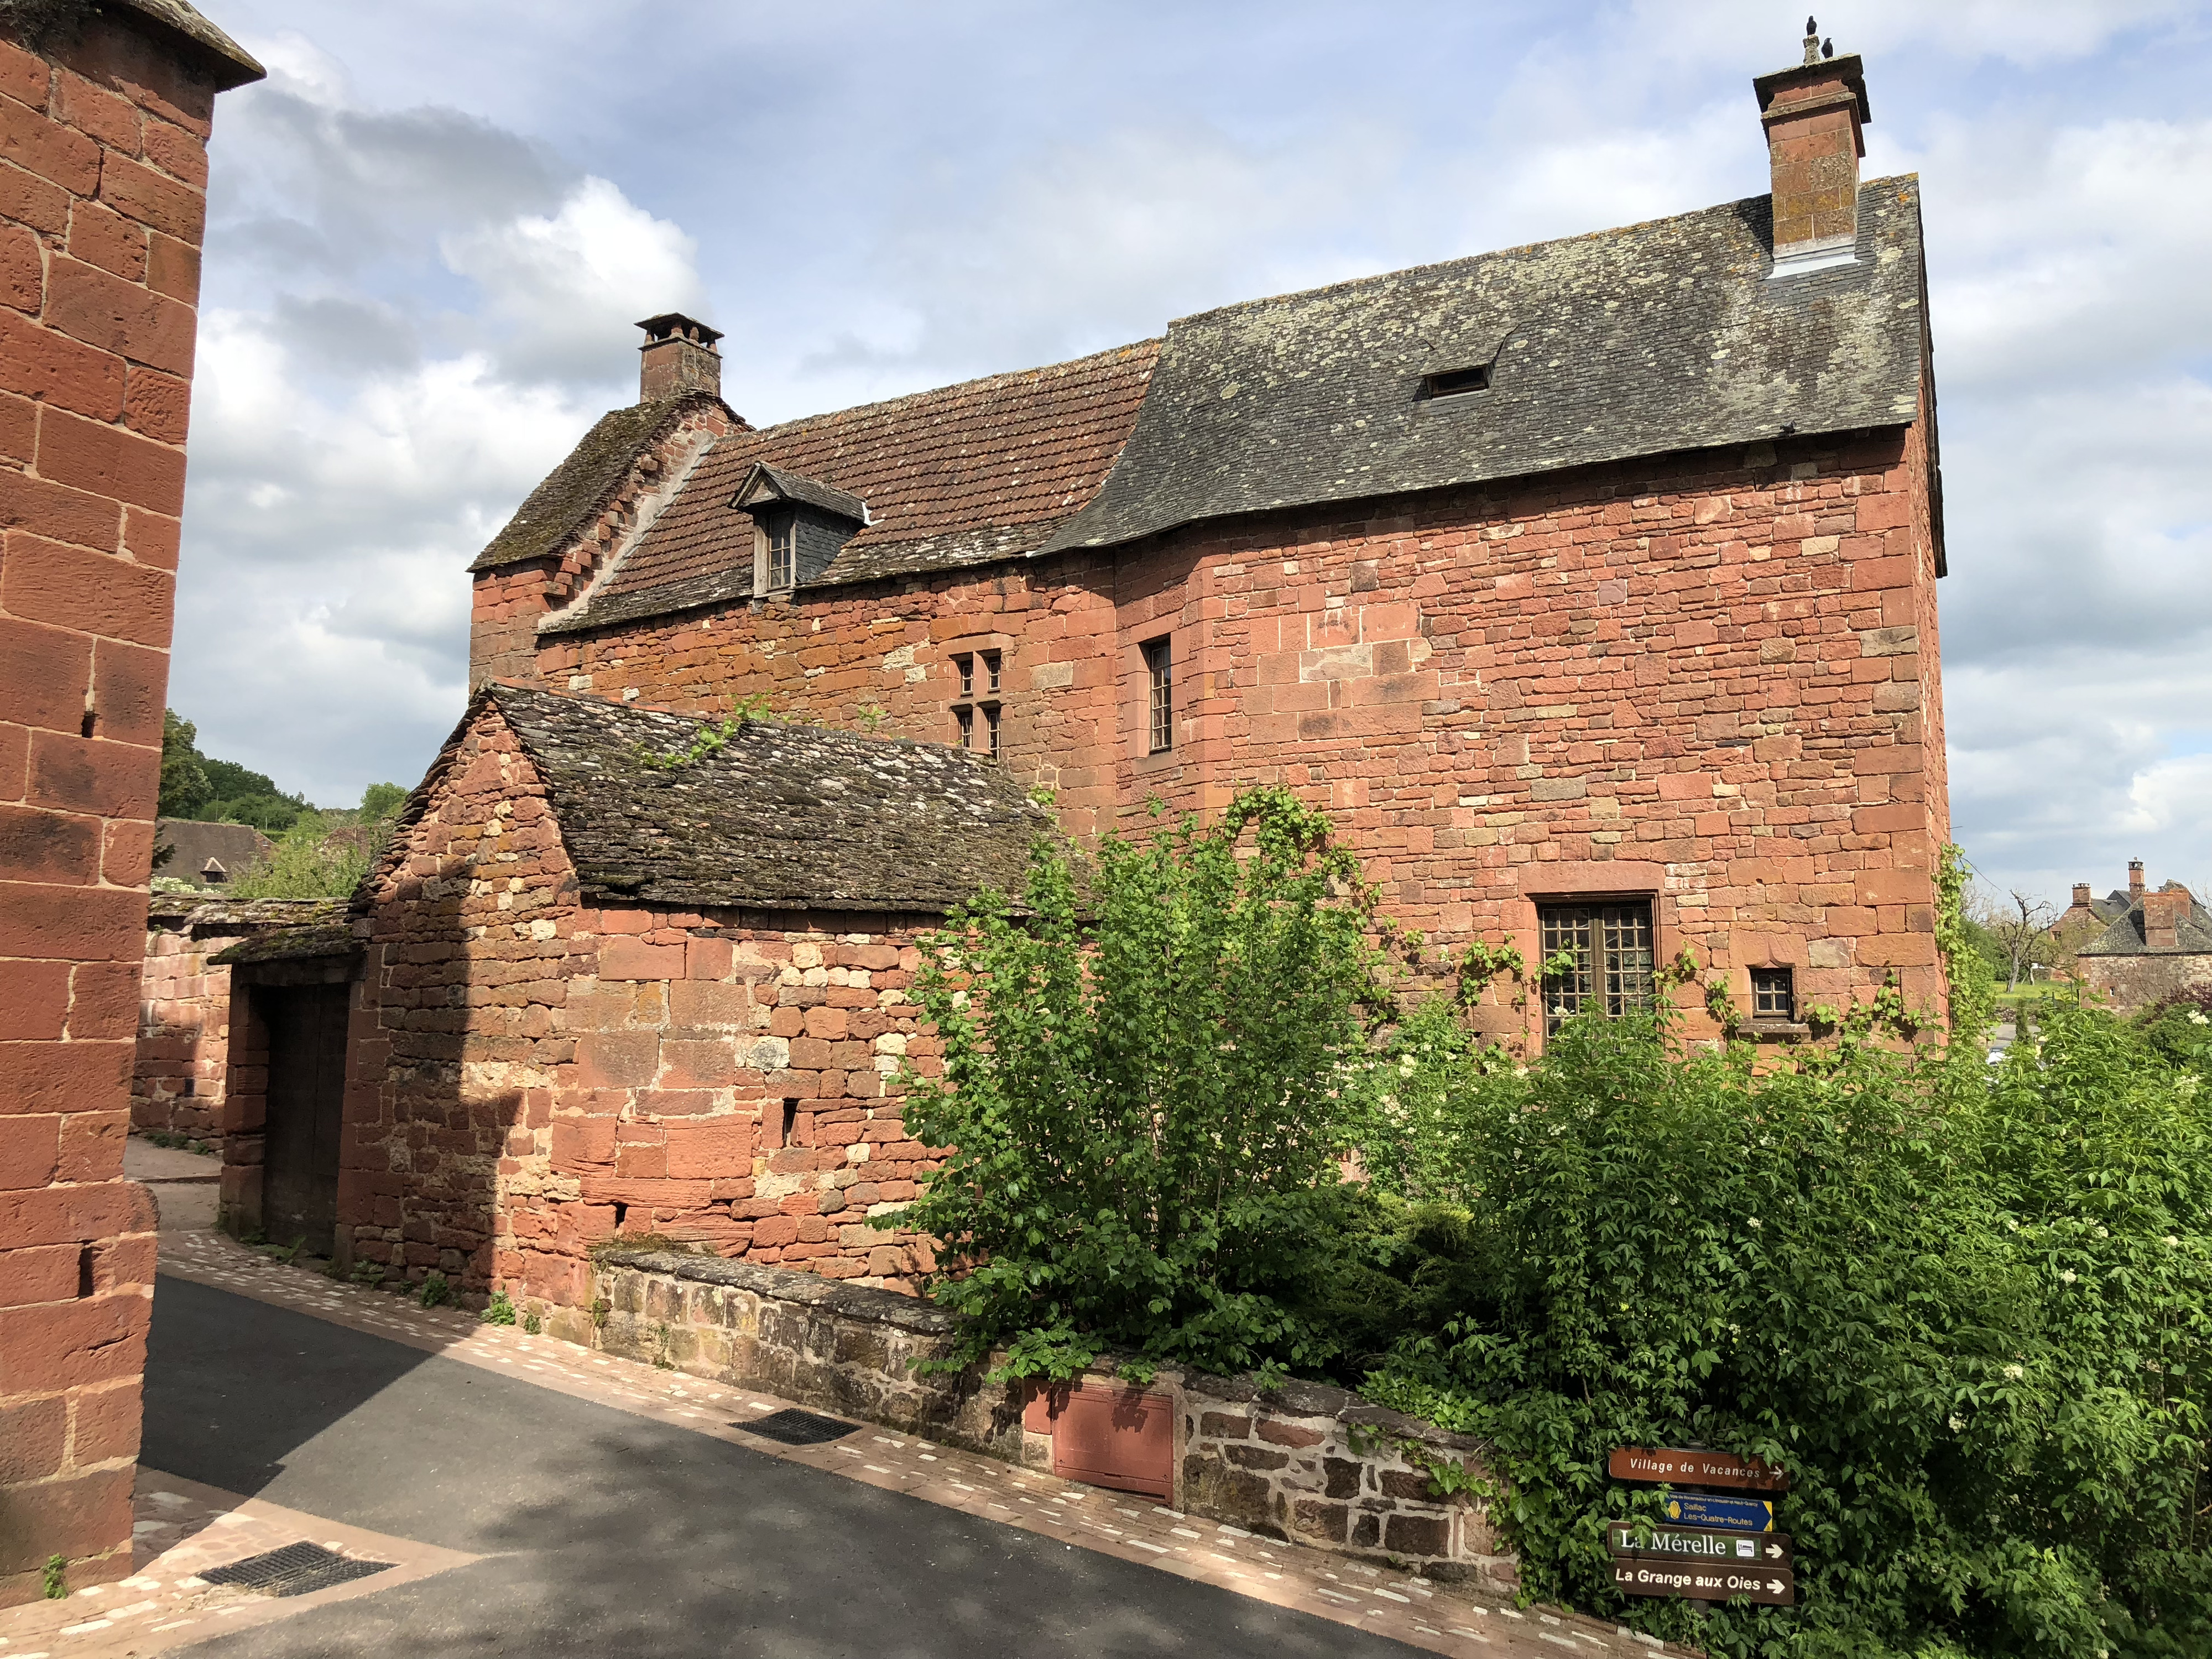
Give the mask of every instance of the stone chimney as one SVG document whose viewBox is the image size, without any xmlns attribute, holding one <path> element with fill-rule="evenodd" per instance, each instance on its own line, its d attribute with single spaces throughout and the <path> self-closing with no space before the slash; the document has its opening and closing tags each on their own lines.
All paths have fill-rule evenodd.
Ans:
<svg viewBox="0 0 2212 1659">
<path fill-rule="evenodd" d="M 663 313 L 636 324 L 647 336 L 641 350 L 640 403 L 648 403 L 690 392 L 720 393 L 720 358 L 714 343 L 723 336 L 718 331 L 681 313 Z"/>
<path fill-rule="evenodd" d="M 2129 860 L 2129 894 L 2131 901 L 2142 900 L 2145 890 L 2144 864 L 2141 859 Z"/>
<path fill-rule="evenodd" d="M 2072 908 L 2075 909 L 2087 909 L 2092 908 L 2092 889 L 2089 883 L 2077 883 L 2073 884 L 2072 894 Z"/>
<path fill-rule="evenodd" d="M 1832 43 L 1820 40 L 1814 20 L 1808 17 L 1803 64 L 1754 80 L 1771 155 L 1774 266 L 1771 276 L 1779 278 L 1854 261 L 1856 239 L 1859 163 L 1864 153 L 1862 128 L 1871 118 L 1859 56 L 1833 57 Z"/>
<path fill-rule="evenodd" d="M 2179 928 L 2190 912 L 2191 895 L 2185 890 L 2171 884 L 2164 890 L 2142 895 L 2144 943 L 2150 951 L 2177 951 L 2180 948 Z"/>
</svg>

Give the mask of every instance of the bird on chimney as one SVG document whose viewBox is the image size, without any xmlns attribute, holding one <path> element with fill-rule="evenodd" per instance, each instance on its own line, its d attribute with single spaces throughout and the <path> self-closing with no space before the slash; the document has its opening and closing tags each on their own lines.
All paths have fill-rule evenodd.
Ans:
<svg viewBox="0 0 2212 1659">
<path fill-rule="evenodd" d="M 1824 58 L 1832 58 L 1834 52 L 1832 40 L 1829 39 L 1823 42 L 1822 55 Z"/>
<path fill-rule="evenodd" d="M 1819 37 L 1816 18 L 1808 15 L 1806 26 L 1806 34 L 1804 41 L 1804 64 L 1809 67 L 1818 63 Z"/>
</svg>

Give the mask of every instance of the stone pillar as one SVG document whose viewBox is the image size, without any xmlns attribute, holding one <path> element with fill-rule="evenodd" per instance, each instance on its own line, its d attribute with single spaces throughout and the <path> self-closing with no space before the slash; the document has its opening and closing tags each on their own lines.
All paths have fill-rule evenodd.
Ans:
<svg viewBox="0 0 2212 1659">
<path fill-rule="evenodd" d="M 71 1587 L 128 1576 L 144 1348 L 155 1266 L 154 1210 L 143 1188 L 122 1178 L 170 644 L 210 123 L 216 93 L 261 77 L 261 67 L 191 8 L 161 0 L 107 0 L 102 7 L 44 9 L 45 25 L 0 23 L 0 1606 L 38 1597 L 46 1562 L 58 1554 Z"/>
</svg>

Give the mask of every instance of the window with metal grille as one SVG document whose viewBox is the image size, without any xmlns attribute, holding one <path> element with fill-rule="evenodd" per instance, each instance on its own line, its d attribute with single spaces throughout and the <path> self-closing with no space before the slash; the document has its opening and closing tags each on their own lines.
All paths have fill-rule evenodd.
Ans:
<svg viewBox="0 0 2212 1659">
<path fill-rule="evenodd" d="M 768 532 L 768 580 L 770 589 L 787 589 L 795 585 L 796 554 L 796 514 L 787 513 Z"/>
<path fill-rule="evenodd" d="M 1000 674 L 1001 653 L 996 651 L 988 651 L 979 653 L 985 680 L 985 689 L 988 694 L 995 696 L 1000 690 Z"/>
<path fill-rule="evenodd" d="M 1573 963 L 1565 973 L 1547 975 L 1544 985 L 1547 1031 L 1555 1033 L 1569 1018 L 1592 1010 L 1613 1018 L 1652 1006 L 1653 977 L 1653 912 L 1649 900 L 1615 900 L 1538 907 L 1542 951 L 1547 960 L 1563 951 L 1572 953 Z"/>
<path fill-rule="evenodd" d="M 1170 637 L 1164 637 L 1145 643 L 1141 648 L 1147 674 L 1149 752 L 1155 754 L 1168 752 L 1173 749 L 1172 664 Z"/>
<path fill-rule="evenodd" d="M 1000 756 L 1000 712 L 997 704 L 984 704 L 979 709 L 983 725 L 984 740 L 982 747 L 994 761 Z"/>
<path fill-rule="evenodd" d="M 958 707 L 953 710 L 957 735 L 957 746 L 966 750 L 974 746 L 974 709 L 967 707 Z"/>
<path fill-rule="evenodd" d="M 1763 1021 L 1790 1022 L 1795 1020 L 1794 970 L 1788 967 L 1753 968 L 1750 971 L 1753 1019 Z"/>
<path fill-rule="evenodd" d="M 959 696 L 964 699 L 974 696 L 975 659 L 971 653 L 956 654 L 952 659 L 958 675 Z"/>
</svg>

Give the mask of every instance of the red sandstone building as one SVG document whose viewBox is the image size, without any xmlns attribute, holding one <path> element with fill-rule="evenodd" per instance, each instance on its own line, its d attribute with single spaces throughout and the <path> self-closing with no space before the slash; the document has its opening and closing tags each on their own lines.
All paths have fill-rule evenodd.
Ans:
<svg viewBox="0 0 2212 1659">
<path fill-rule="evenodd" d="M 131 1494 L 155 1255 L 152 1210 L 143 1188 L 122 1178 L 167 672 L 211 118 L 216 93 L 260 77 L 261 68 L 183 0 L 109 0 L 102 6 L 29 8 L 46 31 L 0 21 L 0 1606 L 38 1596 L 46 1559 L 58 1553 L 72 1586 L 126 1576 L 131 1570 Z"/>
<path fill-rule="evenodd" d="M 1943 556 L 1917 185 L 1856 179 L 1866 99 L 1856 58 L 1820 59 L 1759 81 L 1774 193 L 1650 223 L 1225 308 L 1096 356 L 757 430 L 722 400 L 720 336 L 685 317 L 649 321 L 640 402 L 605 416 L 475 562 L 474 698 L 343 927 L 234 945 L 223 1200 L 232 1223 L 330 1243 L 341 1265 L 513 1291 L 558 1328 L 582 1333 L 585 1253 L 613 1233 L 663 1232 L 749 1260 L 902 1285 L 927 1255 L 895 1221 L 928 1156 L 900 1126 L 898 1067 L 933 1063 L 908 997 L 920 930 L 986 882 L 1011 886 L 1048 789 L 1059 828 L 1079 842 L 1279 782 L 1331 809 L 1438 964 L 1476 939 L 1577 951 L 1577 973 L 1522 1006 L 1494 988 L 1477 1016 L 1498 1037 L 1533 1046 L 1576 1007 L 1620 1010 L 1653 994 L 1654 964 L 1687 946 L 1753 1025 L 1787 1036 L 1808 1005 L 1863 999 L 1893 975 L 1913 1006 L 1939 1006 L 1932 872 L 1947 835 L 1935 590 Z M 778 723 L 725 721 L 735 702 L 765 697 Z M 349 1054 L 341 1088 L 327 1060 L 340 1027 Z"/>
<path fill-rule="evenodd" d="M 1867 100 L 1858 58 L 1812 61 L 1756 82 L 1771 159 L 1772 193 L 1666 220 L 1235 306 L 1175 322 L 1164 337 L 1084 359 L 755 430 L 722 400 L 717 334 L 681 316 L 648 321 L 641 403 L 606 416 L 474 563 L 473 677 L 704 714 L 764 695 L 778 717 L 983 750 L 1023 784 L 1048 788 L 1078 840 L 1145 821 L 1149 801 L 1205 811 L 1253 782 L 1283 782 L 1331 808 L 1388 885 L 1390 911 L 1446 947 L 1479 938 L 1578 950 L 1584 970 L 1536 1006 L 1481 1011 L 1492 1032 L 1540 1043 L 1546 1014 L 1648 995 L 1652 963 L 1689 946 L 1747 1018 L 1787 1027 L 1811 1004 L 1847 1005 L 1894 974 L 1914 1006 L 1938 1006 L 1930 872 L 1948 832 L 1935 593 L 1944 556 L 1917 183 L 1857 179 Z"/>
</svg>

